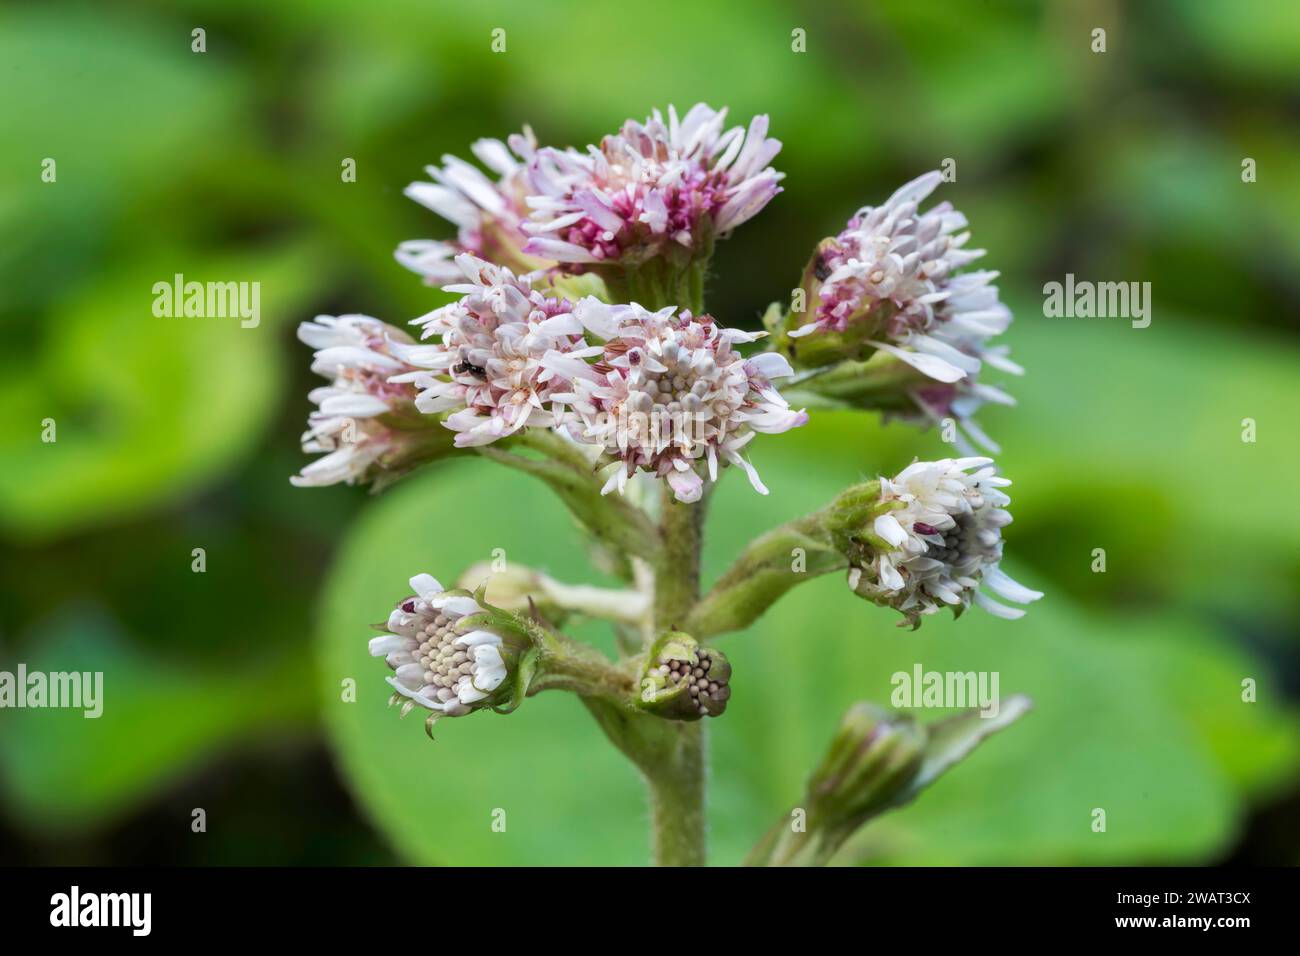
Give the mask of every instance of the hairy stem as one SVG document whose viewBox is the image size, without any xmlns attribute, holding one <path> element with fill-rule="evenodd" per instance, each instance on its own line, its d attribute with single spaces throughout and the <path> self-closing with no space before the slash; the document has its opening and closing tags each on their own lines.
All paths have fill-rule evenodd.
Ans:
<svg viewBox="0 0 1300 956">
<path fill-rule="evenodd" d="M 865 554 L 867 548 L 887 546 L 868 529 L 869 519 L 879 504 L 880 484 L 875 480 L 850 487 L 820 510 L 773 529 L 754 539 L 702 599 L 696 602 L 682 628 L 700 641 L 719 634 L 743 629 L 759 618 L 773 603 L 798 584 L 851 565 L 850 554 Z"/>
<path fill-rule="evenodd" d="M 680 628 L 698 599 L 700 550 L 705 506 L 704 500 L 691 504 L 675 501 L 666 492 L 660 522 L 660 538 L 656 565 L 654 615 L 656 628 L 660 631 Z"/>
<path fill-rule="evenodd" d="M 640 770 L 646 782 L 651 810 L 651 842 L 654 864 L 661 866 L 703 866 L 707 860 L 705 797 L 707 773 L 705 729 L 702 721 L 691 723 L 662 719 L 604 696 L 583 696 L 583 702 L 607 736 Z"/>
<path fill-rule="evenodd" d="M 635 689 L 634 674 L 615 664 L 593 647 L 539 627 L 535 630 L 540 637 L 539 646 L 541 650 L 539 665 L 543 672 L 531 683 L 529 695 L 551 689 L 563 689 L 587 697 L 598 697 L 625 706 Z"/>
<path fill-rule="evenodd" d="M 704 866 L 707 861 L 707 824 L 705 810 L 707 769 L 706 736 L 703 720 L 691 723 L 673 722 L 669 725 L 676 736 L 671 759 L 647 776 L 652 817 L 652 844 L 655 864 L 661 866 Z"/>
<path fill-rule="evenodd" d="M 649 789 L 652 818 L 652 842 L 656 865 L 704 865 L 707 858 L 705 798 L 706 774 L 706 751 L 704 723 L 664 722 L 668 737 L 657 759 L 641 764 Z M 659 560 L 656 564 L 654 614 L 656 628 L 660 631 L 679 628 L 698 599 L 700 558 L 705 500 L 688 504 L 673 500 L 665 486 L 660 518 Z"/>
</svg>

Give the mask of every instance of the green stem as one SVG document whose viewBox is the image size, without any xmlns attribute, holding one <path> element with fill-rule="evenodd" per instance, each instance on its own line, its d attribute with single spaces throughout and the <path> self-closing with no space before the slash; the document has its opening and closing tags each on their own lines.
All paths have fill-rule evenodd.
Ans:
<svg viewBox="0 0 1300 956">
<path fill-rule="evenodd" d="M 707 827 L 705 804 L 707 770 L 706 737 L 703 720 L 691 723 L 673 722 L 668 726 L 677 734 L 672 759 L 656 767 L 654 773 L 647 773 L 652 819 L 653 851 L 655 864 L 661 866 L 704 866 L 707 861 Z"/>
<path fill-rule="evenodd" d="M 672 722 L 663 722 L 668 736 L 657 758 L 641 764 L 648 784 L 652 816 L 652 843 L 656 865 L 687 866 L 704 865 L 707 859 L 705 730 L 702 722 Z M 699 597 L 699 568 L 705 500 L 689 504 L 676 501 L 665 485 L 661 505 L 659 559 L 656 564 L 654 615 L 657 631 L 674 629 L 686 619 Z"/>
<path fill-rule="evenodd" d="M 665 487 L 660 524 L 660 538 L 656 565 L 654 613 L 655 625 L 658 631 L 679 629 L 699 597 L 699 565 L 705 500 L 690 504 L 675 501 Z"/>
<path fill-rule="evenodd" d="M 624 706 L 635 690 L 635 679 L 631 672 L 615 664 L 593 647 L 538 627 L 541 675 L 534 679 L 529 689 L 529 696 L 545 690 L 560 689 L 577 693 L 585 697 L 598 697 Z"/>
<path fill-rule="evenodd" d="M 599 697 L 584 697 L 584 702 L 611 741 L 638 766 L 646 780 L 651 808 L 653 860 L 659 866 L 701 866 L 707 863 L 706 778 L 706 736 L 702 721 L 687 722 L 662 719 Z M 691 504 L 676 501 L 662 480 L 663 495 L 657 539 L 631 551 L 645 558 L 654 573 L 653 626 L 646 635 L 647 648 L 657 633 L 679 628 L 698 601 L 701 542 L 706 498 Z M 652 261 L 606 277 L 607 286 L 617 301 L 634 300 L 653 311 L 671 304 L 701 314 L 707 253 L 696 260 L 684 262 Z"/>
<path fill-rule="evenodd" d="M 871 546 L 885 546 L 870 531 L 871 518 L 879 508 L 880 484 L 874 480 L 850 487 L 820 510 L 773 529 L 752 541 L 704 597 L 696 602 L 681 628 L 702 643 L 715 635 L 747 628 L 784 594 L 801 583 L 827 573 L 843 570 L 851 564 L 850 555 L 864 555 Z"/>
<path fill-rule="evenodd" d="M 752 541 L 706 595 L 696 603 L 682 629 L 702 642 L 714 636 L 748 627 L 782 596 L 797 585 L 827 573 L 846 568 L 849 562 L 827 540 L 823 528 L 823 514 L 818 512 L 774 529 Z"/>
</svg>

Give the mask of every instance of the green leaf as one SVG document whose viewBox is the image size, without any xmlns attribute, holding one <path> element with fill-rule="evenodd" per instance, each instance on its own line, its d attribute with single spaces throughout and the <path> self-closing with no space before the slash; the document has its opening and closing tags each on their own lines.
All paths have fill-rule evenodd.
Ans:
<svg viewBox="0 0 1300 956">
<path fill-rule="evenodd" d="M 209 160 L 215 143 L 225 152 L 252 138 L 253 123 L 241 116 L 251 86 L 221 53 L 191 54 L 188 25 L 167 26 L 120 11 L 115 17 L 89 6 L 46 7 L 31 5 L 0 10 L 0 62 L 5 64 L 6 82 L 0 85 L 0 198 L 0 231 L 23 239 L 0 246 L 0 312 L 32 310 L 75 287 L 92 263 L 125 239 L 114 227 L 134 215 L 140 227 L 124 241 L 191 223 L 196 216 L 171 195 L 164 205 L 175 220 L 158 222 L 149 201 Z M 42 180 L 45 159 L 54 159 L 55 182 Z"/>
<path fill-rule="evenodd" d="M 306 248 L 277 247 L 257 254 L 218 257 L 179 254 L 149 259 L 100 281 L 46 319 L 60 330 L 43 354 L 10 370 L 0 383 L 0 401 L 8 411 L 0 428 L 0 447 L 7 466 L 0 472 L 0 525 L 9 534 L 31 539 L 46 538 L 178 498 L 202 482 L 227 471 L 255 446 L 275 410 L 283 369 L 276 327 L 299 316 L 311 287 L 312 257 Z M 171 281 L 175 272 L 183 272 L 188 280 L 261 282 L 261 321 L 257 327 L 242 328 L 240 318 L 154 317 L 152 284 Z M 54 419 L 56 442 L 42 441 L 46 419 Z"/>
<path fill-rule="evenodd" d="M 0 723 L 0 789 L 8 811 L 20 817 L 29 828 L 65 838 L 110 823 L 168 785 L 179 781 L 221 751 L 249 741 L 255 732 L 273 726 L 277 735 L 301 731 L 312 724 L 310 684 L 303 680 L 300 659 L 295 655 L 275 665 L 263 663 L 242 669 L 198 670 L 172 659 L 148 654 L 126 637 L 106 611 L 82 605 L 68 607 L 47 625 L 26 661 L 27 673 L 59 671 L 102 673 L 102 715 L 87 719 L 82 710 L 45 708 L 5 711 Z M 6 662 L 2 669 L 13 673 L 17 664 Z"/>
</svg>

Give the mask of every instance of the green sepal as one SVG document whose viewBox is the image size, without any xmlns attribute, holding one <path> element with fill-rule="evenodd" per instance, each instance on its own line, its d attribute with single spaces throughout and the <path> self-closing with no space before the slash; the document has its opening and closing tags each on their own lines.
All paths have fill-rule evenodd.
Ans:
<svg viewBox="0 0 1300 956">
<path fill-rule="evenodd" d="M 493 695 L 491 709 L 497 714 L 508 714 L 516 710 L 528 695 L 532 681 L 537 672 L 540 653 L 539 648 L 531 647 L 518 658 L 508 680 L 501 685 Z M 499 699 L 503 690 L 507 692 L 504 700 Z"/>
<path fill-rule="evenodd" d="M 589 296 L 610 304 L 613 300 L 606 284 L 600 275 L 593 271 L 580 274 L 563 273 L 548 277 L 547 285 L 542 288 L 549 294 L 576 303 Z"/>
</svg>

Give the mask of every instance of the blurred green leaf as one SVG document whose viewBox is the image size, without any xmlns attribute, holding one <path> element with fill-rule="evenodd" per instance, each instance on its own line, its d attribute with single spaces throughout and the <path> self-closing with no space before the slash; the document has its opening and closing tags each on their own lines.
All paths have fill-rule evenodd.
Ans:
<svg viewBox="0 0 1300 956">
<path fill-rule="evenodd" d="M 1277 480 L 1300 467 L 1300 451 L 1290 436 L 1300 413 L 1300 385 L 1295 374 L 1300 351 L 1272 333 L 1235 334 L 1161 307 L 1160 287 L 1152 286 L 1153 316 L 1150 327 L 1136 330 L 1124 319 L 1050 319 L 1041 316 L 1041 304 L 1026 299 L 1016 306 L 1018 320 L 1006 337 L 1028 374 L 1004 383 L 1020 402 L 1015 409 L 993 409 L 980 420 L 1004 448 L 998 464 L 1015 481 L 1013 543 L 1021 533 L 1035 560 L 1047 566 L 1077 593 L 1103 588 L 1116 595 L 1178 589 L 1204 603 L 1222 603 L 1253 610 L 1285 600 L 1291 586 L 1283 559 L 1300 551 L 1300 512 L 1279 504 Z M 1091 573 L 1092 549 L 1106 548 L 1109 568 L 1104 576 Z M 1242 420 L 1256 420 L 1257 441 L 1242 441 Z M 1229 567 L 1230 587 L 1204 587 Z"/>
<path fill-rule="evenodd" d="M 175 180 L 219 142 L 226 149 L 251 137 L 252 124 L 238 119 L 249 90 L 222 53 L 200 56 L 190 52 L 189 26 L 169 32 L 157 23 L 105 16 L 90 5 L 12 5 L 0 13 L 0 150 L 0 231 L 24 240 L 0 245 L 0 311 L 27 309 L 66 293 L 96 259 L 109 253 L 117 220 L 160 182 Z M 42 182 L 42 162 L 48 157 L 56 162 L 57 181 Z"/>
<path fill-rule="evenodd" d="M 1300 71 L 1300 25 L 1293 0 L 1240 0 L 1234 4 L 1211 3 L 1191 3 L 1179 7 L 1181 26 L 1192 34 L 1198 42 L 1198 53 L 1209 59 L 1215 67 L 1226 70 L 1232 76 L 1273 80 L 1283 84 L 1293 83 Z"/>
<path fill-rule="evenodd" d="M 133 263 L 128 271 L 112 275 L 69 302 L 48 320 L 60 330 L 43 355 L 11 368 L 0 385 L 0 401 L 8 411 L 0 430 L 6 465 L 0 473 L 0 526 L 18 537 L 47 537 L 137 509 L 175 500 L 195 486 L 228 470 L 254 447 L 274 411 L 282 374 L 276 328 L 299 314 L 312 288 L 313 258 L 305 247 L 279 247 L 235 256 L 180 254 Z M 239 318 L 154 317 L 152 284 L 170 281 L 177 271 L 194 281 L 261 282 L 261 323 L 244 329 Z M 57 442 L 42 442 L 43 420 L 55 419 Z"/>
<path fill-rule="evenodd" d="M 222 750 L 249 739 L 254 730 L 283 735 L 311 727 L 311 698 L 296 658 L 274 667 L 263 665 L 241 672 L 188 669 L 143 652 L 132 644 L 104 611 L 86 606 L 69 607 L 44 628 L 37 650 L 25 661 L 28 671 L 102 672 L 102 716 L 88 719 L 80 709 L 26 709 L 6 711 L 0 722 L 0 787 L 7 809 L 31 829 L 62 838 L 90 831 L 119 817 L 168 784 L 177 782 Z M 13 674 L 17 663 L 6 660 L 2 667 Z"/>
</svg>

